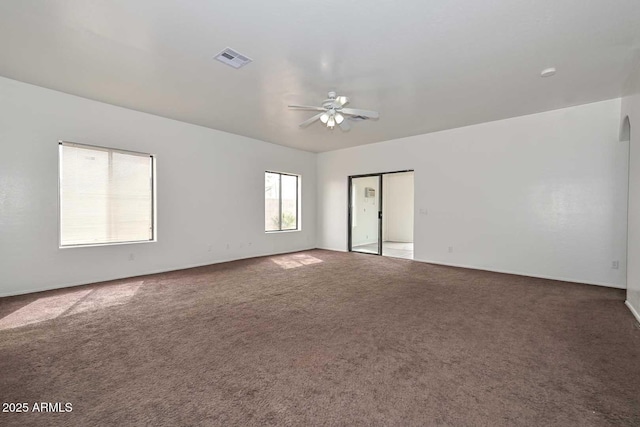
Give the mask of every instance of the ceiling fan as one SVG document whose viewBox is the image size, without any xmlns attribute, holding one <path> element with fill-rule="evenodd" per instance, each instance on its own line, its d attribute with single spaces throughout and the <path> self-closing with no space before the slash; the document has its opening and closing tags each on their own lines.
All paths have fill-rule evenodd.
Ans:
<svg viewBox="0 0 640 427">
<path fill-rule="evenodd" d="M 349 98 L 345 96 L 338 96 L 336 92 L 330 91 L 327 99 L 323 101 L 322 106 L 289 105 L 289 108 L 299 110 L 321 111 L 298 126 L 305 127 L 318 120 L 319 120 L 329 128 L 333 130 L 337 124 L 343 131 L 348 131 L 350 126 L 346 119 L 356 120 L 379 119 L 379 112 L 373 111 L 349 108 L 344 108 L 345 105 L 349 103 Z"/>
</svg>

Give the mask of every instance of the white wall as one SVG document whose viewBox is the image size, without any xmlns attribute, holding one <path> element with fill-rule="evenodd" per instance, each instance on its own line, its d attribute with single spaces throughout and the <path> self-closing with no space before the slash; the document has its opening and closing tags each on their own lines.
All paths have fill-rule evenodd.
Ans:
<svg viewBox="0 0 640 427">
<path fill-rule="evenodd" d="M 628 226 L 629 230 L 628 239 L 628 258 L 629 262 L 627 268 L 627 304 L 640 322 L 640 261 L 640 215 L 640 61 L 638 61 L 635 75 L 631 76 L 627 90 L 633 95 L 622 98 L 621 125 L 628 116 L 631 126 L 629 185 L 629 195 Z"/>
<path fill-rule="evenodd" d="M 413 172 L 397 173 L 383 175 L 383 240 L 397 242 L 413 242 L 414 204 L 414 183 Z"/>
<path fill-rule="evenodd" d="M 347 175 L 415 169 L 415 259 L 424 261 L 619 287 L 625 287 L 627 169 L 628 155 L 627 146 L 617 140 L 621 100 L 617 99 L 564 109 L 320 154 L 318 158 L 318 198 L 324 202 L 319 205 L 318 247 L 345 251 L 347 247 L 346 219 Z M 613 260 L 620 262 L 620 269 L 612 269 Z M 374 121 L 362 126 L 376 126 Z"/>
<path fill-rule="evenodd" d="M 126 277 L 246 257 L 306 249 L 316 247 L 316 154 L 310 153 L 87 100 L 0 77 L 0 296 Z M 154 243 L 63 249 L 58 249 L 58 139 L 151 153 L 157 155 L 158 242 Z M 264 234 L 264 170 L 284 171 L 302 175 L 302 231 L 277 234 Z"/>
<path fill-rule="evenodd" d="M 377 242 L 379 231 L 379 176 L 372 177 L 364 177 L 353 179 L 353 191 L 352 195 L 353 199 L 353 213 L 352 246 L 364 245 Z M 366 187 L 375 189 L 375 197 L 365 197 L 365 189 Z"/>
<path fill-rule="evenodd" d="M 626 213 L 628 145 L 618 141 L 621 100 L 608 101 L 317 155 L 318 245 L 316 241 L 316 155 L 92 101 L 2 78 L 0 82 L 0 296 L 144 274 L 246 257 L 318 247 L 347 250 L 347 176 L 366 173 L 415 169 L 415 256 L 417 260 L 624 287 L 626 266 Z M 155 153 L 158 167 L 158 243 L 68 249 L 58 249 L 57 143 L 59 139 Z M 276 170 L 302 174 L 302 232 L 264 234 L 263 171 Z M 640 132 L 632 132 L 629 260 L 640 256 L 640 199 L 636 197 L 640 184 L 640 149 L 633 151 Z M 629 264 L 629 300 L 637 310 L 640 306 L 640 267 Z M 622 99 L 622 111 L 629 111 L 632 123 L 640 121 L 640 97 L 636 95 Z M 620 260 L 620 270 L 611 269 L 612 260 Z"/>
</svg>

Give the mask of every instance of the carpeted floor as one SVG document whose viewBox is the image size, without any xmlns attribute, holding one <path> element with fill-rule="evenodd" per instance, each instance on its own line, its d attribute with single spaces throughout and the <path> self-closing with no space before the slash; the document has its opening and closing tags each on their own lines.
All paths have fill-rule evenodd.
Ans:
<svg viewBox="0 0 640 427">
<path fill-rule="evenodd" d="M 0 425 L 94 426 L 101 425 L 338 425 L 565 426 L 640 425 L 640 329 L 625 305 L 622 290 L 440 266 L 363 254 L 316 250 L 289 255 L 259 258 L 69 289 L 0 299 L 0 399 L 4 402 L 44 402 L 72 403 L 72 413 L 0 413 Z"/>
</svg>

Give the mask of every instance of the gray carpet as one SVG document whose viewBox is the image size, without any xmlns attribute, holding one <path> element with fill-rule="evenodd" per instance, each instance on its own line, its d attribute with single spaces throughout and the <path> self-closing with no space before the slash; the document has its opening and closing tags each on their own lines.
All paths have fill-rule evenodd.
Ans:
<svg viewBox="0 0 640 427">
<path fill-rule="evenodd" d="M 0 413 L 0 426 L 99 425 L 350 425 L 563 426 L 640 425 L 640 328 L 624 304 L 623 290 L 439 266 L 371 255 L 317 250 L 288 255 L 259 258 L 62 290 L 0 299 L 0 395 L 2 402 L 71 402 L 72 413 Z"/>
</svg>

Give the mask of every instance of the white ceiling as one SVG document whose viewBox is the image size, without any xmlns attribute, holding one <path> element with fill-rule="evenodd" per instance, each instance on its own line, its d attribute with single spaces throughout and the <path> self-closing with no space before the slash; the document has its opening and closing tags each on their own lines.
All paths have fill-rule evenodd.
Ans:
<svg viewBox="0 0 640 427">
<path fill-rule="evenodd" d="M 0 75 L 96 100 L 288 146 L 320 152 L 619 97 L 635 57 L 640 51 L 640 0 L 286 0 L 134 0 L 17 0 L 0 2 Z M 350 132 L 330 131 L 318 122 L 303 130 L 296 125 L 314 113 L 287 110 L 288 103 L 319 104 L 332 89 L 351 97 L 350 107 L 380 111 L 380 120 L 354 123 Z M 214 55 L 229 46 L 255 60 L 237 71 L 214 60 Z M 548 65 L 559 69 L 555 77 L 543 79 L 538 74 Z"/>
</svg>

